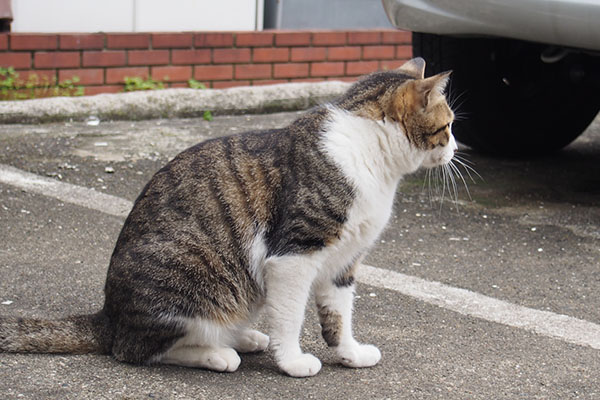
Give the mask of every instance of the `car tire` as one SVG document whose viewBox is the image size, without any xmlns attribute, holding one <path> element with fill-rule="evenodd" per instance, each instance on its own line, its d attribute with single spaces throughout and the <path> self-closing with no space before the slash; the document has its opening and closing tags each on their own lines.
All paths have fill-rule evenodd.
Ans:
<svg viewBox="0 0 600 400">
<path fill-rule="evenodd" d="M 600 98 L 596 72 L 600 70 L 599 58 L 580 53 L 556 53 L 553 62 L 543 62 L 540 56 L 545 50 L 550 57 L 549 46 L 513 40 L 499 39 L 459 38 L 420 33 L 413 33 L 413 54 L 425 58 L 427 63 L 426 76 L 448 70 L 453 70 L 449 92 L 449 99 L 457 115 L 457 120 L 453 126 L 453 132 L 457 140 L 479 151 L 500 155 L 519 156 L 548 153 L 563 148 L 581 134 L 596 116 L 600 108 Z"/>
</svg>

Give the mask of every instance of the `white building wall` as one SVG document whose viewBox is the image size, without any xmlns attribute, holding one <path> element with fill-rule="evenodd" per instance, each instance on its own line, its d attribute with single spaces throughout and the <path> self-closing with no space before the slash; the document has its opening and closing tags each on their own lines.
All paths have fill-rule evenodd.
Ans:
<svg viewBox="0 0 600 400">
<path fill-rule="evenodd" d="M 11 27 L 13 32 L 132 32 L 158 31 L 214 31 L 237 30 L 262 30 L 263 0 L 12 0 L 14 20 Z"/>
</svg>

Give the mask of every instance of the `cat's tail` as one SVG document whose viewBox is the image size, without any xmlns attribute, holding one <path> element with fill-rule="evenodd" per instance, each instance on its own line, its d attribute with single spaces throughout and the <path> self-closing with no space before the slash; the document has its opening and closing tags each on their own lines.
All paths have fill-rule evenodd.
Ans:
<svg viewBox="0 0 600 400">
<path fill-rule="evenodd" d="M 58 320 L 50 320 L 13 317 L 0 317 L 0 352 L 23 353 L 64 353 L 77 354 L 92 353 L 109 354 L 112 343 L 112 335 L 109 328 L 108 319 L 102 311 L 96 314 L 73 316 Z"/>
</svg>

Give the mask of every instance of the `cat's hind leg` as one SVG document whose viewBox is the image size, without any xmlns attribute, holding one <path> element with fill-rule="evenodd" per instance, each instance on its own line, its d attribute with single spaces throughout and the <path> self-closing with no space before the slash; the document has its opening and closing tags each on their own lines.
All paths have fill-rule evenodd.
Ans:
<svg viewBox="0 0 600 400">
<path fill-rule="evenodd" d="M 236 327 L 228 326 L 200 318 L 179 318 L 179 324 L 185 328 L 185 335 L 176 342 L 165 352 L 153 360 L 155 362 L 189 367 L 204 368 L 221 372 L 235 372 L 242 361 L 233 346 Z"/>
<path fill-rule="evenodd" d="M 241 362 L 240 357 L 233 348 L 221 347 L 193 346 L 183 346 L 179 347 L 174 347 L 170 349 L 161 357 L 160 362 L 166 364 L 178 365 L 187 367 L 204 368 L 221 372 L 233 372 L 237 370 Z"/>
<path fill-rule="evenodd" d="M 352 266 L 342 275 L 333 280 L 326 279 L 315 286 L 315 294 L 319 318 L 322 328 L 322 335 L 329 346 L 335 349 L 341 363 L 345 366 L 355 368 L 370 367 L 376 365 L 382 356 L 378 348 L 372 345 L 358 343 L 354 338 L 352 332 L 352 309 L 354 294 L 354 281 L 353 272 L 356 266 Z"/>
<path fill-rule="evenodd" d="M 268 336 L 256 330 L 248 329 L 241 329 L 234 333 L 234 341 L 233 346 L 238 352 L 243 353 L 250 353 L 264 351 L 268 346 L 270 340 Z"/>
</svg>

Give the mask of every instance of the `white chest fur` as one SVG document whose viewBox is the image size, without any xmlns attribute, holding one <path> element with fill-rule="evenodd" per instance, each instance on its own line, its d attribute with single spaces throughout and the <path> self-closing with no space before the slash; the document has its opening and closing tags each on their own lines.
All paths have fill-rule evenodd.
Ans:
<svg viewBox="0 0 600 400">
<path fill-rule="evenodd" d="M 402 176 L 415 171 L 423 161 L 423 153 L 413 150 L 404 134 L 396 124 L 379 122 L 359 117 L 342 110 L 331 108 L 331 117 L 326 127 L 322 145 L 325 151 L 353 184 L 356 190 L 356 197 L 350 209 L 341 239 L 355 250 L 363 251 L 370 246 L 384 228 L 391 214 L 396 187 Z"/>
</svg>

